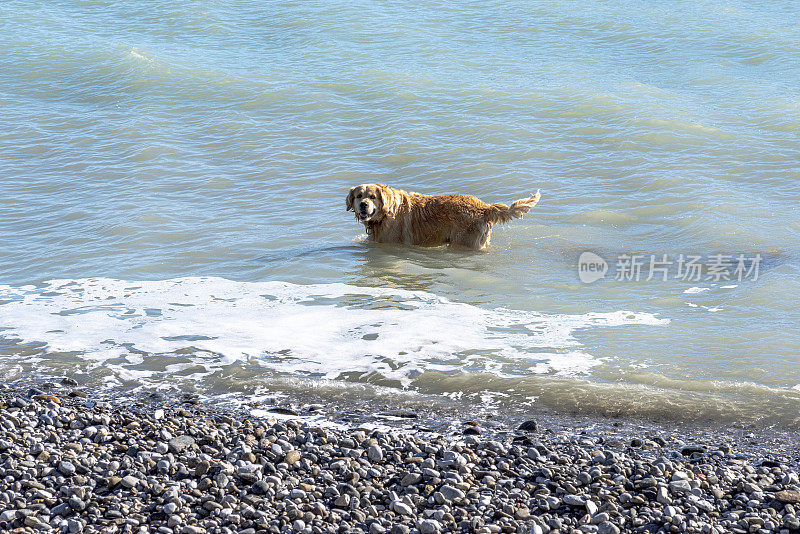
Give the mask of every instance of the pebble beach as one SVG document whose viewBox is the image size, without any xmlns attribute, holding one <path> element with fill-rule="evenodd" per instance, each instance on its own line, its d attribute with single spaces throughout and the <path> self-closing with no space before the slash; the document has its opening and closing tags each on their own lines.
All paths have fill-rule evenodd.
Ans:
<svg viewBox="0 0 800 534">
<path fill-rule="evenodd" d="M 0 534 L 274 534 L 617 533 L 800 534 L 800 309 L 792 295 L 800 295 L 800 3 L 796 0 L 653 2 L 474 2 L 338 0 L 319 2 L 115 2 L 91 0 L 2 0 L 0 4 L 0 461 Z M 485 252 L 376 243 L 347 209 L 350 188 L 371 182 L 428 195 L 465 195 L 506 205 L 541 190 L 541 201 L 524 218 L 495 228 Z M 424 224 L 438 225 L 443 214 L 431 209 Z"/>
<path fill-rule="evenodd" d="M 247 410 L 223 409 L 177 395 L 141 394 L 135 402 L 93 397 L 68 378 L 57 382 L 4 386 L 0 391 L 0 531 L 69 533 L 156 532 L 166 534 L 223 533 L 353 533 L 432 534 L 448 532 L 557 534 L 572 533 L 669 532 L 791 534 L 800 531 L 800 485 L 797 472 L 798 444 L 792 435 L 773 430 L 668 428 L 662 425 L 603 421 L 600 427 L 565 418 L 510 421 L 488 427 L 475 420 L 450 433 L 429 432 L 406 424 L 419 414 L 397 411 L 397 426 L 305 420 L 302 413 L 278 406 L 255 418 Z"/>
</svg>

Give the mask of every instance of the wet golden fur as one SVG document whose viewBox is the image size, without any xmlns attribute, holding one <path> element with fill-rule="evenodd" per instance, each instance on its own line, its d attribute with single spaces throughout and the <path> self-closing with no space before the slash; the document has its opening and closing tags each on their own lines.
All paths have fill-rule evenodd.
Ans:
<svg viewBox="0 0 800 534">
<path fill-rule="evenodd" d="M 351 188 L 346 200 L 346 208 L 355 212 L 356 218 L 365 225 L 367 233 L 377 242 L 425 246 L 438 246 L 448 244 L 478 250 L 485 248 L 489 242 L 493 225 L 506 223 L 515 218 L 521 218 L 540 200 L 539 192 L 528 198 L 520 199 L 508 206 L 504 204 L 487 204 L 476 197 L 459 195 L 430 196 L 396 189 L 380 184 L 365 184 Z"/>
</svg>

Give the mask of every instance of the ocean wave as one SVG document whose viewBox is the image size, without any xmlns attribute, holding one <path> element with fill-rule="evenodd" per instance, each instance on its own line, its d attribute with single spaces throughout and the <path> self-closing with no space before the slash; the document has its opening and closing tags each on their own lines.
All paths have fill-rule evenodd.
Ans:
<svg viewBox="0 0 800 534">
<path fill-rule="evenodd" d="M 426 371 L 490 372 L 500 376 L 524 376 L 530 374 L 585 375 L 601 361 L 583 350 L 575 334 L 585 329 L 631 325 L 660 325 L 669 322 L 651 314 L 623 311 L 577 314 L 552 314 L 506 309 L 488 309 L 449 300 L 429 292 L 358 286 L 339 283 L 300 285 L 283 282 L 240 282 L 211 277 L 195 277 L 153 281 L 130 281 L 101 278 L 54 280 L 38 286 L 0 286 L 0 339 L 19 344 L 39 344 L 42 354 L 67 354 L 88 365 L 89 371 L 102 368 L 109 382 L 128 381 L 154 383 L 166 376 L 181 375 L 188 379 L 204 379 L 235 365 L 255 365 L 265 373 L 340 380 L 369 374 L 407 386 Z M 3 365 L 15 364 L 13 353 Z"/>
</svg>

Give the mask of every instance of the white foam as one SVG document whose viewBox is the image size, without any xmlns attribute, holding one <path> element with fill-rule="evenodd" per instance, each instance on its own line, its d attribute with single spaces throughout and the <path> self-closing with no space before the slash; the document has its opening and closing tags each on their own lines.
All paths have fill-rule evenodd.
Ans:
<svg viewBox="0 0 800 534">
<path fill-rule="evenodd" d="M 581 329 L 638 324 L 657 325 L 669 322 L 649 314 L 624 311 L 570 315 L 483 308 L 456 302 L 425 292 L 335 284 L 299 285 L 282 282 L 237 282 L 219 278 L 185 278 L 160 281 L 135 282 L 109 279 L 52 280 L 41 287 L 0 285 L 0 319 L 2 338 L 45 343 L 48 352 L 74 352 L 126 380 L 157 381 L 160 371 L 147 365 L 148 355 L 181 356 L 178 363 L 166 366 L 170 374 L 198 365 L 205 370 L 194 375 L 196 379 L 243 360 L 278 373 L 336 379 L 349 372 L 371 372 L 407 384 L 426 370 L 453 371 L 467 367 L 502 374 L 511 361 L 516 373 L 586 374 L 599 360 L 580 350 L 574 334 Z"/>
<path fill-rule="evenodd" d="M 128 51 L 129 57 L 140 62 L 147 63 L 153 63 L 154 59 L 147 54 L 147 53 L 136 47 L 133 47 Z"/>
<path fill-rule="evenodd" d="M 682 293 L 687 294 L 694 294 L 699 293 L 710 290 L 710 288 L 706 287 L 692 287 L 687 289 Z"/>
</svg>

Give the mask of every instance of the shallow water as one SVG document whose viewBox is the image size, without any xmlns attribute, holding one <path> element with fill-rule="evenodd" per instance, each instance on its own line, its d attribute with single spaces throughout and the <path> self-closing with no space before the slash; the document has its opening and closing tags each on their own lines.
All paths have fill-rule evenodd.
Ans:
<svg viewBox="0 0 800 534">
<path fill-rule="evenodd" d="M 393 3 L 208 3 L 11 2 L 0 4 L 0 373 L 6 380 L 32 373 L 81 373 L 87 383 L 132 387 L 173 385 L 207 392 L 270 390 L 362 390 L 364 384 L 393 393 L 472 398 L 574 411 L 800 425 L 800 315 L 794 303 L 800 293 L 800 171 L 800 7 L 790 2 L 569 3 L 419 4 Z M 370 244 L 343 204 L 349 186 L 375 181 L 430 194 L 463 193 L 506 204 L 541 188 L 544 199 L 525 219 L 496 230 L 487 254 Z M 609 265 L 605 277 L 586 284 L 578 274 L 583 252 L 595 253 Z M 681 277 L 678 262 L 695 256 L 703 268 Z M 623 254 L 640 255 L 641 276 L 626 271 Z M 665 269 L 647 281 L 651 259 Z"/>
</svg>

